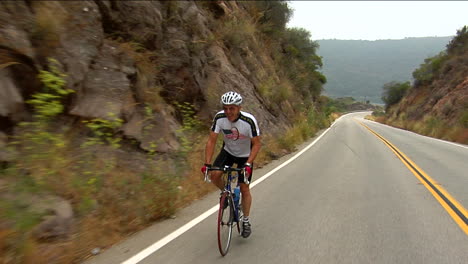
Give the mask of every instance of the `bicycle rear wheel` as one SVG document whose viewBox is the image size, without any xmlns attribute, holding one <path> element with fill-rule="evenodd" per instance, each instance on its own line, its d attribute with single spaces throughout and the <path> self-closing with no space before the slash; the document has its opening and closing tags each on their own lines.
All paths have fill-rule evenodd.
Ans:
<svg viewBox="0 0 468 264">
<path fill-rule="evenodd" d="M 233 209 L 233 204 L 232 197 L 228 193 L 224 192 L 221 196 L 219 209 L 218 216 L 218 242 L 219 250 L 222 256 L 225 256 L 228 252 L 232 236 L 232 230 L 234 218 Z"/>
</svg>

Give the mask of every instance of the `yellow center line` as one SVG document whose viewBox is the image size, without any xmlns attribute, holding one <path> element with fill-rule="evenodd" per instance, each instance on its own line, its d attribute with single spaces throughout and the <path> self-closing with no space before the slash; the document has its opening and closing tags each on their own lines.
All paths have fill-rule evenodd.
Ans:
<svg viewBox="0 0 468 264">
<path fill-rule="evenodd" d="M 367 129 L 388 146 L 395 154 L 415 176 L 430 192 L 443 207 L 464 232 L 468 236 L 468 211 L 441 186 L 437 186 L 438 184 L 419 167 L 402 152 L 387 140 L 383 137 L 361 122 L 356 120 L 358 123 Z"/>
</svg>

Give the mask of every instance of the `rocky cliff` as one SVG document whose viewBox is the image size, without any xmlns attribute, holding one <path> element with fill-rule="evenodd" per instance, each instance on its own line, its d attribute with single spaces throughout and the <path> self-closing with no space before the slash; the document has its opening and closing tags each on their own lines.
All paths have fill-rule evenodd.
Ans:
<svg viewBox="0 0 468 264">
<path fill-rule="evenodd" d="M 413 73 L 415 80 L 412 87 L 399 103 L 391 107 L 388 111 L 388 123 L 415 131 L 419 133 L 467 144 L 468 142 L 468 37 L 467 26 L 459 30 L 457 36 L 454 37 L 447 46 L 446 50 L 436 56 L 426 59 L 424 63 L 417 69 Z"/>
<path fill-rule="evenodd" d="M 274 132 L 292 124 L 286 116 L 294 114 L 290 103 L 286 100 L 278 105 L 265 103 L 266 99 L 259 95 L 258 88 L 267 76 L 276 82 L 280 82 L 268 51 L 260 50 L 250 43 L 261 41 L 254 35 L 243 34 L 249 39 L 240 39 L 237 46 L 233 46 L 219 25 L 228 21 L 235 21 L 247 11 L 236 2 L 226 1 L 197 2 L 183 1 L 75 1 L 68 2 L 51 1 L 2 1 L 0 5 L 0 27 L 1 76 L 0 117 L 2 131 L 9 133 L 18 122 L 28 119 L 30 112 L 25 103 L 42 85 L 36 78 L 38 71 L 47 69 L 47 58 L 54 58 L 59 61 L 61 70 L 67 75 L 66 80 L 67 87 L 75 91 L 66 101 L 66 116 L 76 119 L 109 118 L 109 112 L 125 121 L 121 131 L 126 137 L 138 140 L 144 150 L 152 140 L 162 141 L 158 145 L 158 152 L 166 152 L 178 146 L 174 133 L 180 123 L 180 118 L 174 110 L 174 102 L 187 102 L 192 104 L 200 118 L 208 122 L 219 107 L 218 98 L 224 91 L 234 90 L 240 92 L 246 99 L 246 108 L 257 116 L 264 131 Z M 145 121 L 145 106 L 150 106 L 155 113 L 151 121 Z M 151 125 L 150 133 L 142 134 L 145 127 Z"/>
<path fill-rule="evenodd" d="M 220 109 L 219 98 L 222 93 L 232 90 L 241 93 L 245 100 L 244 109 L 257 117 L 264 138 L 270 138 L 257 159 L 265 161 L 282 155 L 319 128 L 327 125 L 326 117 L 320 112 L 318 100 L 325 78 L 317 70 L 321 65 L 321 59 L 314 54 L 317 47 L 305 30 L 287 30 L 285 26 L 291 13 L 285 1 L 0 1 L 0 263 L 76 263 L 157 220 L 172 216 L 176 210 L 213 189 L 201 181 L 198 165 L 203 161 L 203 145 L 213 116 Z"/>
</svg>

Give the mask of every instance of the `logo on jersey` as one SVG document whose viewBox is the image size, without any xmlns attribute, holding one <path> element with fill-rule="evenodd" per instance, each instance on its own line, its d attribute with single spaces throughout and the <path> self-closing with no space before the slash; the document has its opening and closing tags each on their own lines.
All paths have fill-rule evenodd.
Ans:
<svg viewBox="0 0 468 264">
<path fill-rule="evenodd" d="M 241 139 L 247 138 L 247 136 L 240 134 L 238 129 L 235 127 L 234 127 L 229 130 L 230 129 L 223 129 L 223 132 L 226 138 L 236 141 L 236 140 Z"/>
</svg>

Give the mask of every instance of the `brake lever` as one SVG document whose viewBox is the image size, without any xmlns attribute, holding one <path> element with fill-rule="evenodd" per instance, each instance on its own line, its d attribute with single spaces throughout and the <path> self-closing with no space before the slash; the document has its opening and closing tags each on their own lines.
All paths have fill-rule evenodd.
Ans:
<svg viewBox="0 0 468 264">
<path fill-rule="evenodd" d="M 248 177 L 246 177 L 246 171 L 244 166 L 242 173 L 243 171 L 244 183 L 249 184 L 250 184 L 250 180 L 249 182 Z"/>
<path fill-rule="evenodd" d="M 204 181 L 207 182 L 211 182 L 211 180 L 210 176 L 208 172 L 208 167 L 207 170 L 205 172 L 204 177 Z"/>
</svg>

